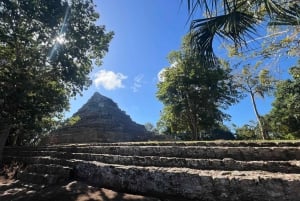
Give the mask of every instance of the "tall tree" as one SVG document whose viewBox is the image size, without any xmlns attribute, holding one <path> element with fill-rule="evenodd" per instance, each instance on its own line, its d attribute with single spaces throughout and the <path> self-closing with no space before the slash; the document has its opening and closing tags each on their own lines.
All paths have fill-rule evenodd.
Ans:
<svg viewBox="0 0 300 201">
<path fill-rule="evenodd" d="M 236 81 L 238 87 L 242 92 L 247 93 L 250 97 L 254 112 L 257 119 L 258 125 L 260 132 L 261 138 L 264 139 L 268 138 L 267 133 L 264 128 L 262 116 L 259 113 L 256 101 L 256 96 L 262 97 L 263 99 L 266 95 L 270 95 L 274 89 L 275 81 L 275 80 L 270 74 L 269 70 L 264 68 L 260 68 L 261 63 L 260 62 L 253 66 L 252 68 L 250 64 L 246 64 L 242 69 L 242 72 L 235 75 L 235 83 Z"/>
<path fill-rule="evenodd" d="M 206 17 L 193 20 L 191 24 L 191 32 L 193 33 L 192 44 L 206 59 L 208 63 L 213 63 L 217 61 L 213 48 L 213 41 L 216 36 L 234 41 L 233 42 L 237 48 L 247 44 L 246 41 L 254 36 L 262 26 L 271 25 L 279 26 L 286 25 L 299 26 L 300 22 L 299 20 L 300 16 L 300 2 L 296 0 L 278 1 L 280 0 L 209 0 L 188 0 L 187 3 L 190 13 L 190 17 L 202 15 Z"/>
<path fill-rule="evenodd" d="M 169 56 L 169 61 L 171 66 L 165 69 L 162 74 L 162 80 L 158 85 L 157 98 L 164 103 L 164 109 L 161 118 L 161 122 L 165 122 L 172 132 L 179 132 L 189 134 L 191 139 L 202 139 L 201 133 L 207 131 L 220 123 L 227 115 L 223 113 L 221 109 L 224 109 L 235 102 L 238 94 L 231 81 L 230 70 L 229 68 L 222 68 L 221 63 L 214 66 L 205 66 L 199 59 L 198 55 L 191 52 L 189 44 L 189 35 L 183 41 L 182 49 L 179 51 L 171 52 Z"/>
<path fill-rule="evenodd" d="M 256 100 L 257 96 L 264 98 L 266 95 L 271 96 L 275 95 L 272 93 L 276 87 L 276 82 L 275 77 L 279 80 L 286 68 L 286 61 L 293 61 L 299 54 L 300 49 L 298 44 L 300 35 L 299 27 L 286 26 L 284 27 L 273 27 L 269 29 L 267 36 L 259 38 L 262 45 L 258 47 L 255 47 L 254 51 L 243 52 L 233 46 L 227 46 L 231 64 L 232 66 L 236 66 L 238 71 L 239 71 L 235 77 L 240 86 L 239 88 L 245 93 L 249 95 L 256 117 L 257 123 L 255 135 L 260 133 L 260 136 L 256 136 L 256 138 L 262 138 L 264 132 L 265 136 L 270 130 L 271 134 L 270 137 L 274 138 L 274 134 L 270 129 L 269 121 L 270 122 L 269 116 L 261 116 L 258 109 L 259 105 L 257 107 Z M 255 41 L 251 39 L 249 43 L 253 42 Z"/>
<path fill-rule="evenodd" d="M 0 158 L 2 155 L 2 150 L 9 133 L 14 130 L 33 132 L 38 132 L 46 128 L 46 125 L 51 126 L 52 119 L 58 117 L 61 112 L 68 107 L 68 102 L 69 98 L 79 93 L 91 83 L 88 76 L 92 69 L 92 59 L 97 64 L 101 64 L 101 59 L 108 50 L 108 45 L 113 35 L 112 31 L 106 34 L 104 26 L 97 25 L 96 21 L 99 17 L 92 0 L 72 0 L 68 1 L 60 0 L 44 1 L 40 0 L 32 1 L 14 1 L 6 0 L 0 2 L 0 66 L 0 109 Z"/>
<path fill-rule="evenodd" d="M 282 81 L 277 84 L 277 89 L 275 93 L 275 100 L 273 103 L 273 108 L 268 116 L 269 122 L 273 131 L 277 136 L 285 138 L 300 138 L 300 61 L 298 61 L 298 65 L 294 66 L 295 67 L 290 68 L 291 79 L 286 80 Z"/>
</svg>

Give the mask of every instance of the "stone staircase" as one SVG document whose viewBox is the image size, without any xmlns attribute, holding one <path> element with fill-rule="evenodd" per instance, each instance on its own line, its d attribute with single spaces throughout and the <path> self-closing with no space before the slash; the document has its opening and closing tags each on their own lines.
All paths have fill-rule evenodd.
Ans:
<svg viewBox="0 0 300 201">
<path fill-rule="evenodd" d="M 157 143 L 153 142 L 141 143 L 105 143 L 48 146 L 40 147 L 6 147 L 4 154 L 4 159 L 6 163 L 17 161 L 25 163 L 27 167 L 16 175 L 23 184 L 30 184 L 29 188 L 38 190 L 44 186 L 53 185 L 72 179 L 83 181 L 96 186 L 114 189 L 120 191 L 158 197 L 162 200 L 203 200 L 207 201 L 220 200 L 224 201 L 253 200 L 270 201 L 275 200 L 300 201 L 300 142 L 236 142 L 220 141 L 218 142 L 167 142 Z"/>
<path fill-rule="evenodd" d="M 45 185 L 49 185 L 58 184 L 63 182 L 67 179 L 70 178 L 70 174 L 72 170 L 72 168 L 67 166 L 64 166 L 56 164 L 29 164 L 24 171 L 19 171 L 16 178 L 25 182 L 33 182 L 34 184 Z"/>
</svg>

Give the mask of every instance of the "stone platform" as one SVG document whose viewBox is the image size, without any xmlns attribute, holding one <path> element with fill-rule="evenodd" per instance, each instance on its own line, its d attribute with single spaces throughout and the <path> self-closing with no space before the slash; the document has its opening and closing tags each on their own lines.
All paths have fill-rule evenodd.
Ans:
<svg viewBox="0 0 300 201">
<path fill-rule="evenodd" d="M 96 186 L 114 189 L 119 191 L 143 195 L 159 197 L 163 200 L 198 200 L 208 201 L 219 200 L 226 201 L 251 200 L 271 201 L 275 200 L 298 201 L 300 197 L 300 142 L 238 142 L 221 141 L 217 142 L 170 142 L 108 143 L 80 144 L 34 147 L 6 147 L 4 154 L 5 163 L 16 161 L 25 163 L 26 168 L 17 174 L 17 178 L 28 183 L 43 185 L 51 185 L 65 181 L 71 178 L 86 182 Z"/>
</svg>

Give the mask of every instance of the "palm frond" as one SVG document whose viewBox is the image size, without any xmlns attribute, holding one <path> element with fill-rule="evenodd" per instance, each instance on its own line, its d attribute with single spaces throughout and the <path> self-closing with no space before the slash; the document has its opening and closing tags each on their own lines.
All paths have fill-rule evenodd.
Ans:
<svg viewBox="0 0 300 201">
<path fill-rule="evenodd" d="M 209 62 L 215 62 L 216 60 L 212 45 L 213 45 L 213 40 L 216 35 L 232 40 L 236 46 L 240 47 L 243 45 L 248 45 L 245 42 L 245 37 L 251 37 L 252 34 L 256 32 L 256 24 L 259 20 L 258 18 L 265 20 L 271 25 L 300 25 L 300 0 L 288 0 L 284 2 L 276 0 L 209 0 L 187 0 L 188 10 L 190 14 L 189 19 L 191 19 L 192 15 L 199 11 L 206 14 L 207 18 L 193 20 L 190 27 L 190 30 L 193 36 L 192 39 L 192 46 L 203 56 L 207 58 Z M 265 7 L 266 11 L 265 16 L 260 16 L 256 17 L 256 8 Z M 222 9 L 217 10 L 221 5 Z M 263 17 L 268 16 L 268 19 Z"/>
<path fill-rule="evenodd" d="M 276 10 L 274 11 L 275 15 L 273 15 L 269 23 L 269 25 L 277 26 L 280 25 L 290 25 L 295 26 L 300 25 L 300 1 L 296 2 L 297 1 L 290 3 L 286 8 L 282 7 L 275 13 Z"/>
<path fill-rule="evenodd" d="M 223 37 L 221 38 L 226 38 L 234 41 L 235 45 L 240 46 L 241 44 L 245 44 L 245 36 L 251 37 L 251 35 L 255 34 L 255 27 L 254 27 L 257 22 L 256 18 L 249 14 L 237 11 L 235 11 L 228 14 L 209 18 L 203 19 L 194 20 L 191 25 L 190 29 L 192 34 L 192 45 L 194 49 L 196 49 L 199 54 L 206 57 L 210 62 L 214 62 L 216 60 L 215 55 L 213 51 L 213 40 L 216 35 Z"/>
<path fill-rule="evenodd" d="M 208 2 L 210 1 L 204 0 L 187 0 L 188 10 L 190 14 L 192 14 L 196 11 L 199 6 L 199 8 L 203 8 L 205 9 L 207 13 L 211 13 L 211 11 L 215 9 L 217 4 L 219 0 L 211 0 L 209 4 Z"/>
</svg>

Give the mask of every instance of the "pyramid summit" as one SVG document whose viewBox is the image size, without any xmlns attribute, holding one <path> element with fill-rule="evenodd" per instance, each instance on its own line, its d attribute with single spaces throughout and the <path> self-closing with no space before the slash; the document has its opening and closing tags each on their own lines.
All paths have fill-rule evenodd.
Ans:
<svg viewBox="0 0 300 201">
<path fill-rule="evenodd" d="M 134 141 L 141 141 L 149 139 L 152 136 L 146 130 L 144 126 L 136 123 L 123 111 L 119 108 L 117 104 L 111 99 L 100 94 L 101 93 L 96 92 L 75 114 L 67 121 L 63 127 L 57 130 L 52 133 L 49 139 L 50 143 L 76 143 L 99 142 L 111 142 Z"/>
</svg>

